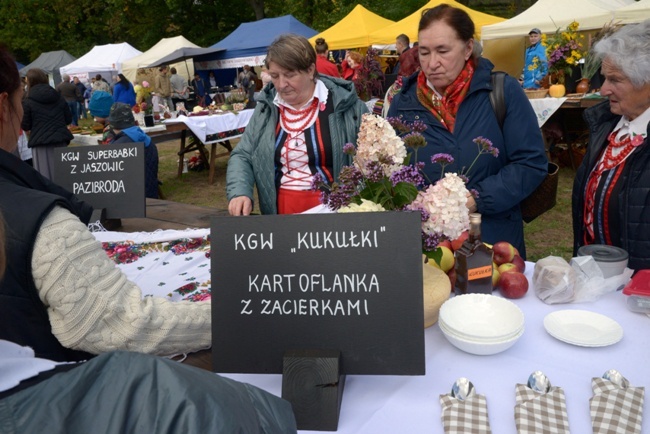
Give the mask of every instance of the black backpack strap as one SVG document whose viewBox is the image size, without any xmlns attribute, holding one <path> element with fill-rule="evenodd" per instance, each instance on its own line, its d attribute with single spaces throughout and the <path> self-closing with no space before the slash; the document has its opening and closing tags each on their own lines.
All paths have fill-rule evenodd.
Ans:
<svg viewBox="0 0 650 434">
<path fill-rule="evenodd" d="M 506 107 L 504 85 L 506 73 L 501 71 L 491 73 L 492 89 L 490 93 L 490 101 L 498 122 L 500 129 L 503 129 L 503 126 L 506 114 Z"/>
</svg>

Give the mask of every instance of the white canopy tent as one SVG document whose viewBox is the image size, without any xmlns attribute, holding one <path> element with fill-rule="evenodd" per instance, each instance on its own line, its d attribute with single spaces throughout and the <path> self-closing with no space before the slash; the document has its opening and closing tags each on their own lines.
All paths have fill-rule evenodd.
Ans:
<svg viewBox="0 0 650 434">
<path fill-rule="evenodd" d="M 650 0 L 640 0 L 640 1 L 618 9 L 614 12 L 614 17 L 615 21 L 624 24 L 638 23 L 650 18 Z"/>
<path fill-rule="evenodd" d="M 160 59 L 183 47 L 200 49 L 201 47 L 191 42 L 181 35 L 176 37 L 162 39 L 147 51 L 137 56 L 133 57 L 122 63 L 122 72 L 130 81 L 135 82 L 138 69 L 143 68 L 147 68 L 157 64 Z M 193 79 L 194 71 L 194 66 L 192 61 L 183 61 L 168 65 L 176 68 L 179 75 L 183 76 L 188 80 Z"/>
<path fill-rule="evenodd" d="M 60 68 L 61 75 L 67 74 L 72 77 L 77 76 L 83 83 L 91 77 L 99 73 L 108 81 L 111 82 L 112 76 L 122 72 L 122 63 L 129 59 L 142 54 L 142 52 L 136 49 L 129 44 L 125 42 L 118 44 L 99 45 L 94 47 L 86 54 L 72 62 Z"/>
<path fill-rule="evenodd" d="M 538 28 L 544 33 L 554 33 L 558 28 L 563 29 L 573 21 L 579 22 L 579 31 L 598 30 L 613 19 L 616 9 L 633 4 L 634 0 L 539 0 L 521 14 L 503 22 L 482 27 L 481 40 L 484 50 L 483 55 L 492 61 L 495 65 L 495 69 L 505 71 L 514 76 L 518 77 L 523 67 L 524 53 L 526 45 L 528 32 L 533 28 Z"/>
</svg>

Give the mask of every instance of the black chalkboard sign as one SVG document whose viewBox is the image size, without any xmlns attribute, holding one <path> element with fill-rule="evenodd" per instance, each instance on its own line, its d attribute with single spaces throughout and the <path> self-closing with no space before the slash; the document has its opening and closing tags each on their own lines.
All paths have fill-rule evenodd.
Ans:
<svg viewBox="0 0 650 434">
<path fill-rule="evenodd" d="M 78 198 L 87 202 L 97 209 L 105 208 L 107 218 L 129 218 L 146 216 L 144 161 L 144 144 L 140 142 L 101 146 L 77 146 L 54 148 L 55 159 L 54 166 L 53 181 L 75 194 Z"/>
<path fill-rule="evenodd" d="M 372 213 L 287 215 L 283 216 L 216 217 L 212 219 L 211 236 L 213 371 L 227 373 L 281 373 L 284 353 L 288 350 L 332 349 L 341 351 L 343 374 L 423 375 L 425 371 L 420 213 L 398 212 Z"/>
</svg>

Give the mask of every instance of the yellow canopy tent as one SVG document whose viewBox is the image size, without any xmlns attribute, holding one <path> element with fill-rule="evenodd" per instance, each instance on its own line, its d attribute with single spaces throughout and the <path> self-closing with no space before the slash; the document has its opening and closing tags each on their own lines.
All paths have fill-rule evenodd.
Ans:
<svg viewBox="0 0 650 434">
<path fill-rule="evenodd" d="M 370 34 L 370 43 L 374 45 L 389 45 L 395 43 L 396 36 L 402 34 L 406 34 L 412 42 L 418 41 L 418 26 L 423 10 L 435 7 L 443 3 L 449 4 L 451 6 L 465 10 L 471 17 L 475 25 L 477 37 L 480 37 L 480 30 L 484 25 L 493 24 L 504 21 L 506 19 L 473 10 L 453 0 L 431 0 L 415 12 L 403 19 L 391 25 L 380 29 Z"/>
<path fill-rule="evenodd" d="M 349 14 L 336 24 L 322 32 L 308 39 L 313 46 L 317 38 L 324 38 L 327 43 L 330 50 L 348 49 L 355 48 L 367 47 L 371 45 L 368 37 L 370 33 L 378 29 L 394 24 L 394 21 L 382 17 L 370 11 L 361 5 L 357 5 Z"/>
</svg>

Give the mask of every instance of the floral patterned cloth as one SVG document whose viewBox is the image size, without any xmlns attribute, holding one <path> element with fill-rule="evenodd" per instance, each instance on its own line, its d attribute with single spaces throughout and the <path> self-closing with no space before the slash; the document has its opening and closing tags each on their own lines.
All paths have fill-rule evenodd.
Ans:
<svg viewBox="0 0 650 434">
<path fill-rule="evenodd" d="M 189 229 L 184 231 L 176 230 L 161 230 L 153 232 L 127 233 L 105 231 L 93 233 L 108 255 L 129 279 L 140 287 L 144 296 L 158 296 L 173 301 L 187 300 L 192 301 L 200 301 L 210 299 L 211 295 L 210 235 L 210 229 Z"/>
</svg>

